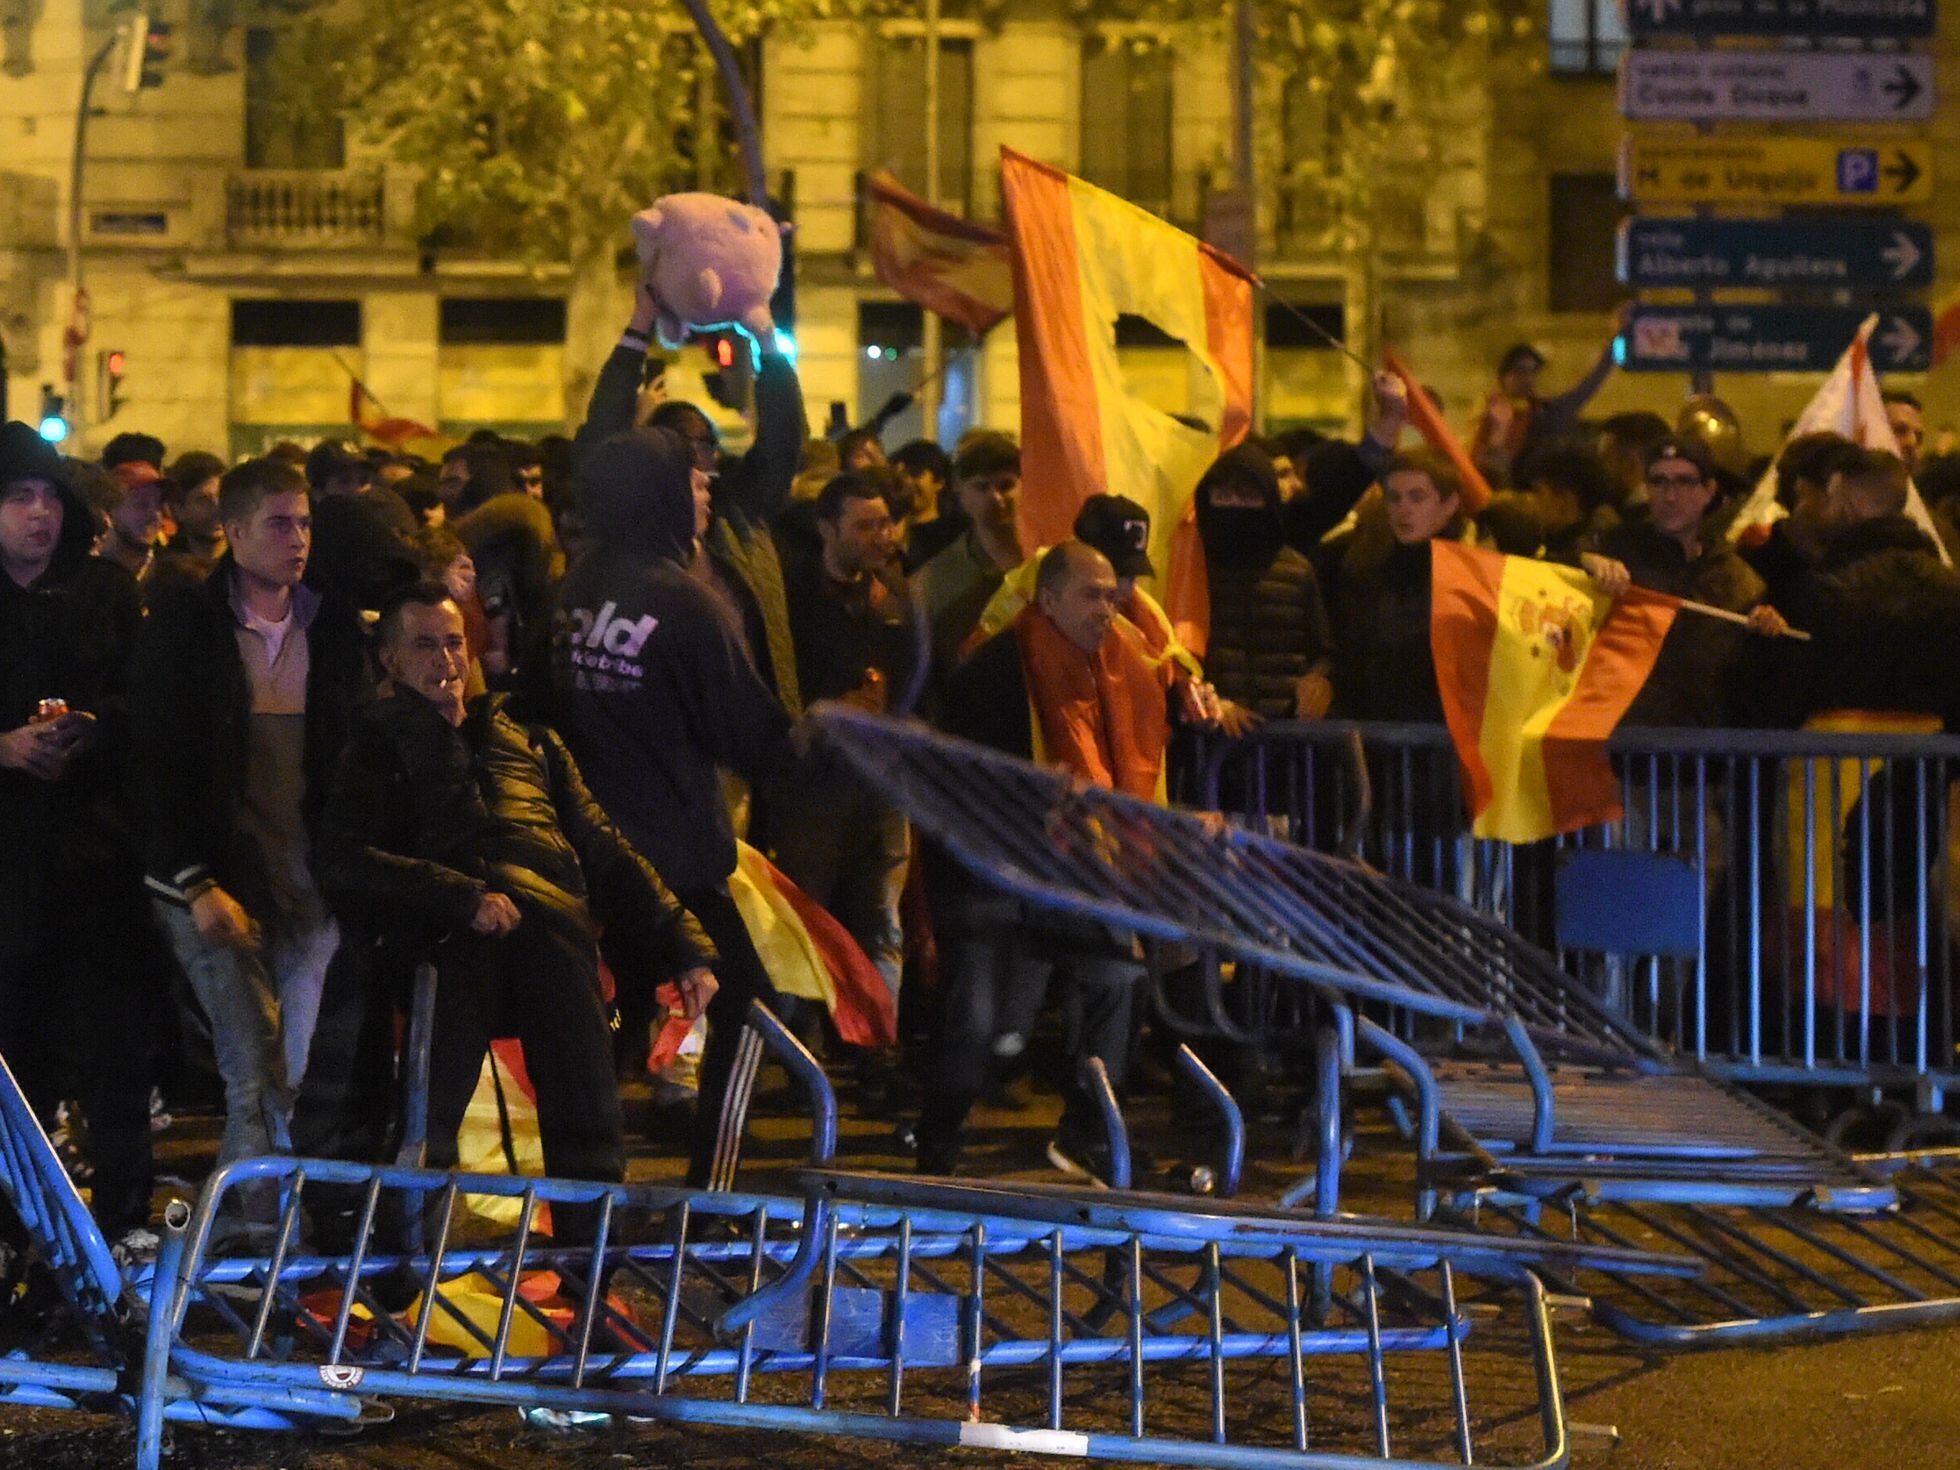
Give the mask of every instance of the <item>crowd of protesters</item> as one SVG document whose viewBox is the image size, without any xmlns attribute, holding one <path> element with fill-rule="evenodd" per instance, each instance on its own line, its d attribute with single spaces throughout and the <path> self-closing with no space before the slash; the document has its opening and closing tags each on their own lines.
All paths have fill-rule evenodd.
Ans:
<svg viewBox="0 0 1960 1470">
<path fill-rule="evenodd" d="M 1820 433 L 1793 439 L 1771 466 L 1747 463 L 1722 406 L 1698 399 L 1677 423 L 1650 412 L 1584 419 L 1610 358 L 1565 395 L 1540 397 L 1538 352 L 1514 348 L 1468 440 L 1496 495 L 1473 515 L 1451 460 L 1408 446 L 1402 381 L 1382 375 L 1355 443 L 1300 430 L 1223 454 L 1196 491 L 1210 602 L 1209 640 L 1193 651 L 1152 596 L 1149 515 L 1120 493 L 1090 498 L 1060 546 L 1022 543 L 1018 444 L 997 430 L 886 451 L 876 431 L 813 441 L 793 364 L 762 342 L 748 451 L 726 453 L 713 417 L 663 394 L 648 366 L 653 303 L 644 301 L 603 369 L 580 433 L 529 445 L 481 432 L 435 461 L 329 441 L 233 463 L 124 432 L 93 463 L 62 458 L 23 423 L 0 426 L 0 1051 L 39 1112 L 84 1117 L 95 1214 L 132 1251 L 150 1247 L 153 1088 L 184 1052 L 206 1050 L 222 1083 L 222 1162 L 267 1150 L 382 1158 L 396 1114 L 394 1020 L 418 964 L 437 968 L 428 1159 L 446 1166 L 490 1040 L 522 1039 L 551 1173 L 619 1180 L 628 1152 L 616 1070 L 644 1067 L 650 1026 L 667 1010 L 706 1020 L 688 1175 L 704 1184 L 741 1016 L 752 998 L 783 1005 L 729 890 L 740 836 L 763 851 L 859 943 L 918 1037 L 911 1066 L 854 1058 L 860 1104 L 904 1115 L 922 1170 L 957 1169 L 969 1110 L 1023 1056 L 1053 978 L 1065 979 L 1069 1062 L 1099 1057 L 1120 1086 L 1137 1029 L 1138 952 L 1100 932 L 1027 943 L 1015 907 L 938 858 L 879 793 L 852 780 L 801 722 L 823 700 L 924 717 L 947 731 L 1147 799 L 1161 799 L 1177 730 L 1328 717 L 1439 723 L 1443 712 L 1430 650 L 1430 543 L 1449 538 L 1581 567 L 1610 595 L 1636 583 L 1744 616 L 1741 623 L 1680 616 L 1629 719 L 1659 726 L 1788 726 L 1847 707 L 1960 721 L 1960 668 L 1944 651 L 1960 615 L 1960 581 L 1941 552 L 1960 549 L 1960 458 L 1928 455 L 1916 402 L 1888 400 L 1903 458 Z M 1049 1155 L 1063 1169 L 1097 1168 L 1094 1099 L 1074 1080 Z M 1738 539 L 1729 522 L 1765 472 L 1784 516 Z M 263 1227 L 274 1202 L 243 1197 L 236 1229 Z M 1926 500 L 1933 536 L 1907 514 L 1910 475 Z"/>
</svg>

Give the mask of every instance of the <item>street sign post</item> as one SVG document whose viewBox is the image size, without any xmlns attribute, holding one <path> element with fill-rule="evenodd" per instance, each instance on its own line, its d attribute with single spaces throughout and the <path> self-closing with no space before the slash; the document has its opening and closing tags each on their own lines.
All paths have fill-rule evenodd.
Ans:
<svg viewBox="0 0 1960 1470">
<path fill-rule="evenodd" d="M 1627 200 L 1725 204 L 1875 206 L 1926 201 L 1932 193 L 1930 145 L 1918 140 L 1787 138 L 1736 138 L 1655 139 L 1629 137 L 1622 143 L 1620 195 Z"/>
<path fill-rule="evenodd" d="M 1932 284 L 1934 243 L 1931 227 L 1917 221 L 1884 219 L 1752 220 L 1635 218 L 1621 226 L 1618 258 L 1619 280 L 1636 288 L 1680 288 L 1697 290 L 1806 288 L 1911 291 Z"/>
<path fill-rule="evenodd" d="M 1830 369 L 1870 313 L 1863 308 L 1761 307 L 1694 307 L 1676 308 L 1640 307 L 1615 348 L 1621 367 L 1631 371 L 1818 372 Z M 1930 313 L 1922 307 L 1884 309 L 1870 343 L 1871 366 L 1880 374 L 1924 371 L 1929 366 L 1932 328 Z"/>
<path fill-rule="evenodd" d="M 1636 121 L 1753 122 L 1866 121 L 1926 121 L 1934 109 L 1934 59 L 1925 53 L 1897 53 L 1737 50 L 1647 50 L 1634 48 L 1623 54 L 1619 79 L 1619 104 L 1622 115 Z"/>
<path fill-rule="evenodd" d="M 1629 0 L 1628 27 L 1633 35 L 1836 37 L 1860 39 L 1919 39 L 1933 35 L 1936 17 L 1935 0 Z"/>
</svg>

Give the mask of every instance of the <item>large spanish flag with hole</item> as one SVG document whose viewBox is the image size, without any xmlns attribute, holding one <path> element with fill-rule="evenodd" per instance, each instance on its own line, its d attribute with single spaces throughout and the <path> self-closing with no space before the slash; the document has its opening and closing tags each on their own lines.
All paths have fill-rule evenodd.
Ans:
<svg viewBox="0 0 1960 1470">
<path fill-rule="evenodd" d="M 1004 147 L 1001 184 L 1012 241 L 1020 376 L 1023 484 L 1020 499 L 1024 545 L 1051 545 L 1068 537 L 1081 502 L 1097 493 L 1123 494 L 1152 514 L 1150 556 L 1164 587 L 1164 604 L 1182 643 L 1201 652 L 1207 623 L 1202 556 L 1192 512 L 1192 491 L 1213 459 L 1242 440 L 1250 425 L 1253 380 L 1252 283 L 1249 273 L 1227 256 L 1119 197 Z M 1185 345 L 1192 356 L 1188 399 L 1180 418 L 1141 400 L 1125 383 L 1116 345 L 1117 319 L 1140 316 Z"/>
<path fill-rule="evenodd" d="M 1619 792 L 1604 744 L 1647 678 L 1680 602 L 1675 598 L 1636 587 L 1616 601 L 1602 594 L 1587 574 L 1572 568 L 1490 552 L 1439 539 L 1432 542 L 1432 651 L 1445 715 L 1461 765 L 1476 836 L 1523 844 L 1621 816 Z"/>
</svg>

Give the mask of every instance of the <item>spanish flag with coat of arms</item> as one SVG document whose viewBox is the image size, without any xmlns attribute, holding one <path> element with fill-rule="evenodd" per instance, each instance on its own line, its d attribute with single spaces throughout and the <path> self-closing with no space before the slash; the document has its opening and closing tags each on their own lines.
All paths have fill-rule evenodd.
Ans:
<svg viewBox="0 0 1960 1470">
<path fill-rule="evenodd" d="M 1432 542 L 1432 650 L 1445 716 L 1463 772 L 1475 836 L 1523 844 L 1620 817 L 1622 803 L 1604 744 L 1645 682 L 1675 615 L 1680 600 L 1635 586 L 1615 601 L 1578 569 L 1487 551 L 1440 539 Z"/>
</svg>

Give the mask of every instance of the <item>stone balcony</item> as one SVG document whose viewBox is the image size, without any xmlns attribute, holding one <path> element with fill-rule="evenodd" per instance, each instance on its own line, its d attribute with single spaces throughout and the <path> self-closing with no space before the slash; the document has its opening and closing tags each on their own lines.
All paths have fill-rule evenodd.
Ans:
<svg viewBox="0 0 1960 1470">
<path fill-rule="evenodd" d="M 304 170 L 244 170 L 231 172 L 226 179 L 225 239 L 234 250 L 293 249 L 383 250 L 413 245 L 414 179 L 395 169 L 375 167 L 332 171 Z"/>
</svg>

